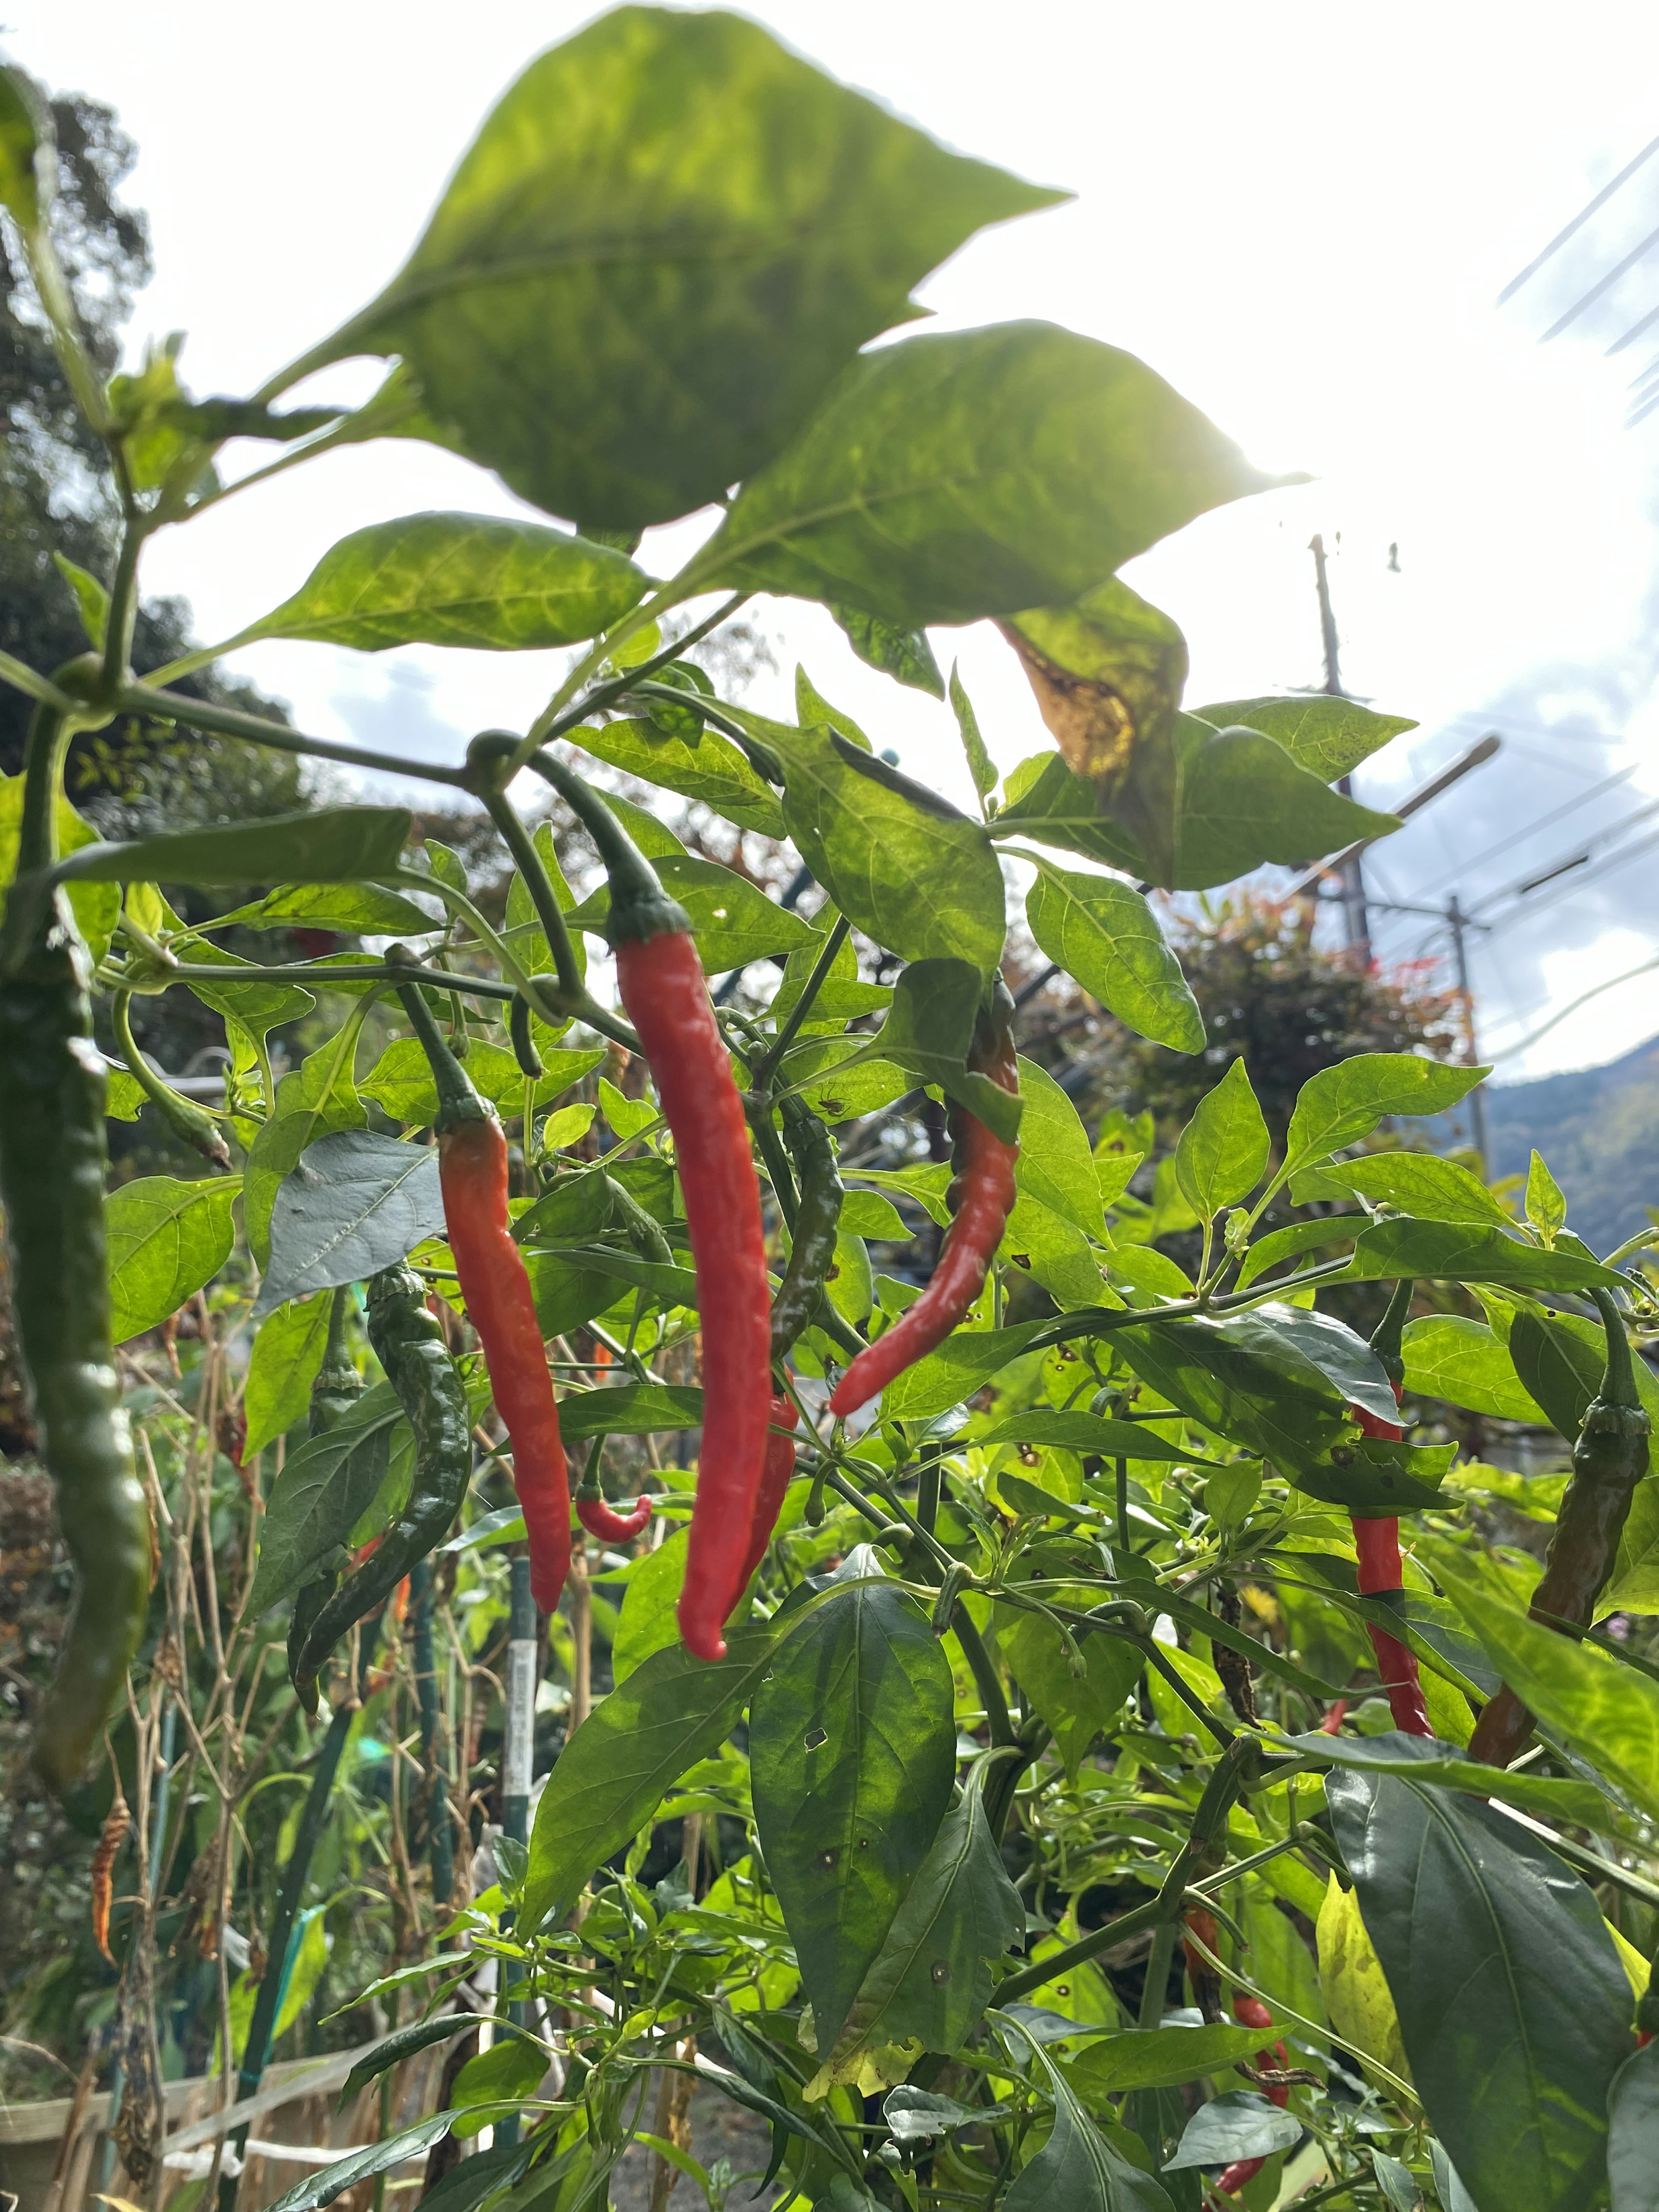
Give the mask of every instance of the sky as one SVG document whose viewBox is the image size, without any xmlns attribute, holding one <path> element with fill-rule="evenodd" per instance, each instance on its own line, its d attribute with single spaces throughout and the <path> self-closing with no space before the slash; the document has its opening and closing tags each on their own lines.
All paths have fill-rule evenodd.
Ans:
<svg viewBox="0 0 1659 2212">
<path fill-rule="evenodd" d="M 1501 752 L 1367 858 L 1377 957 L 1447 981 L 1449 896 L 1477 917 L 1468 939 L 1481 1045 L 1507 1081 L 1608 1060 L 1659 1030 L 1659 972 L 1557 1018 L 1578 995 L 1659 952 L 1659 411 L 1627 429 L 1631 380 L 1659 349 L 1659 326 L 1612 358 L 1607 349 L 1659 302 L 1659 249 L 1632 265 L 1557 337 L 1543 334 L 1659 225 L 1659 154 L 1504 306 L 1498 292 L 1659 131 L 1659 12 L 1620 0 L 1589 0 L 1571 18 L 1534 3 L 1332 9 L 1325 0 L 1155 9 L 1110 0 L 763 2 L 746 11 L 820 65 L 963 150 L 1076 195 L 1066 207 L 981 234 L 921 289 L 941 328 L 1042 316 L 1146 358 L 1269 471 L 1308 471 L 1314 481 L 1206 516 L 1129 566 L 1126 579 L 1180 621 L 1192 649 L 1189 704 L 1318 685 L 1323 676 L 1309 538 L 1327 540 L 1346 689 L 1419 725 L 1358 772 L 1358 795 L 1387 807 L 1493 729 Z M 10 0 L 3 51 L 48 83 L 111 102 L 141 150 L 126 195 L 150 214 L 157 268 L 129 336 L 188 333 L 180 369 L 198 393 L 248 392 L 375 294 L 403 259 L 478 123 L 525 64 L 594 12 L 559 0 L 498 0 L 460 12 L 430 0 L 289 0 L 279 16 L 209 0 Z M 155 541 L 145 588 L 185 594 L 204 640 L 230 635 L 288 595 L 333 541 L 370 521 L 435 507 L 526 514 L 494 478 L 441 452 L 398 440 L 334 454 Z M 317 734 L 452 760 L 475 728 L 528 722 L 561 673 L 561 657 L 405 651 L 375 655 L 270 641 L 233 659 Z M 764 600 L 755 609 L 780 665 L 749 695 L 759 709 L 789 714 L 794 663 L 914 774 L 972 803 L 949 710 L 860 666 L 819 609 Z M 982 624 L 933 636 L 943 665 L 957 659 L 994 756 L 1004 769 L 1050 743 L 1007 647 Z M 648 536 L 641 558 L 665 574 L 709 526 L 705 516 Z M 347 363 L 298 396 L 356 400 L 379 369 Z"/>
</svg>

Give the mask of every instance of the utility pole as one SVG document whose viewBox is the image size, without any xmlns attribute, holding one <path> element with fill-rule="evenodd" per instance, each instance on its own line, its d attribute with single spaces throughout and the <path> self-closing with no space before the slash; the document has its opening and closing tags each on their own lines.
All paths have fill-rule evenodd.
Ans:
<svg viewBox="0 0 1659 2212">
<path fill-rule="evenodd" d="M 1340 872 L 1346 945 L 1362 967 L 1369 968 L 1370 961 L 1370 933 L 1362 862 L 1357 849 L 1343 857 Z M 1314 558 L 1325 671 L 1324 694 L 1337 697 L 1347 697 L 1341 682 L 1339 657 L 1339 638 L 1330 593 L 1326 551 L 1322 534 L 1316 532 L 1309 546 Z M 1336 786 L 1345 797 L 1352 797 L 1352 777 L 1345 774 Z"/>
<path fill-rule="evenodd" d="M 1474 1006 L 1466 946 L 1466 931 L 1471 923 L 1462 909 L 1456 893 L 1450 895 L 1445 915 L 1452 935 L 1461 1018 L 1463 1031 L 1466 1065 L 1479 1065 Z M 1484 1083 L 1474 1089 L 1469 1100 L 1475 1146 L 1485 1170 L 1490 1164 Z"/>
</svg>

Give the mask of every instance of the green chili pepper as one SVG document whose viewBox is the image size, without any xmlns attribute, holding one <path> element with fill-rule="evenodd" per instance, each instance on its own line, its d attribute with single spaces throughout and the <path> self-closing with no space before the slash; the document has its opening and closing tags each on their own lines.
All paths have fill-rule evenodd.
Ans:
<svg viewBox="0 0 1659 2212">
<path fill-rule="evenodd" d="M 963 1563 L 957 1562 L 947 1571 L 933 1608 L 932 1626 L 933 1634 L 940 1638 L 951 1630 L 958 1599 L 962 1592 L 973 1579 L 970 1571 Z"/>
<path fill-rule="evenodd" d="M 1648 1470 L 1650 1422 L 1638 1394 L 1631 1349 L 1622 1318 L 1609 1292 L 1599 1287 L 1591 1292 L 1603 1321 L 1607 1362 L 1599 1394 L 1587 1408 L 1573 1453 L 1572 1473 L 1559 1510 L 1543 1571 L 1530 1603 L 1529 1617 L 1565 1633 L 1580 1636 L 1593 1622 L 1595 1601 L 1611 1575 L 1636 1486 Z M 1485 1708 L 1470 1743 L 1472 1756 L 1507 1766 L 1531 1730 L 1533 1716 L 1505 1685 Z"/>
<path fill-rule="evenodd" d="M 414 1271 L 400 1263 L 377 1273 L 369 1285 L 368 1319 L 370 1340 L 416 1434 L 415 1468 L 408 1502 L 376 1549 L 341 1583 L 319 1611 L 299 1656 L 295 1686 L 303 1698 L 311 1693 L 327 1654 L 356 1622 L 380 1603 L 444 1536 L 459 1510 L 471 1471 L 471 1446 L 465 1395 L 437 1321 L 426 1309 L 424 1284 Z"/>
<path fill-rule="evenodd" d="M 228 1168 L 230 1164 L 230 1151 L 214 1116 L 206 1109 L 179 1093 L 151 1066 L 133 1039 L 130 1019 L 131 992 L 117 992 L 112 1005 L 112 1024 L 123 1060 L 175 1134 L 217 1168 Z"/>
<path fill-rule="evenodd" d="M 509 1008 L 509 1034 L 512 1048 L 520 1072 L 532 1083 L 540 1080 L 544 1073 L 544 1065 L 536 1049 L 531 1029 L 531 1008 L 522 992 L 515 992 Z"/>
<path fill-rule="evenodd" d="M 46 1781 L 60 1792 L 74 1783 L 94 1749 L 146 1628 L 150 1576 L 149 1517 L 136 1472 L 112 1342 L 104 1217 L 106 1076 L 92 1036 L 86 953 L 61 890 L 41 902 L 28 934 L 11 943 L 0 990 L 0 1189 L 12 1252 L 18 1336 L 64 1541 L 78 1573 L 78 1593 L 53 1681 L 38 1717 L 33 1756 Z M 28 732 L 18 873 L 50 867 L 57 857 L 56 808 L 70 730 L 62 714 L 43 705 L 36 708 Z"/>
<path fill-rule="evenodd" d="M 827 1126 L 799 1099 L 789 1099 L 784 1105 L 784 1136 L 795 1167 L 799 1195 L 790 1256 L 771 1310 L 770 1346 L 773 1362 L 781 1359 L 817 1314 L 833 1261 L 845 1191 L 838 1173 L 835 1140 Z"/>
<path fill-rule="evenodd" d="M 345 1323 L 351 1300 L 350 1285 L 341 1285 L 333 1291 L 324 1359 L 311 1389 L 308 1432 L 313 1438 L 343 1425 L 366 1387 L 345 1346 Z M 287 1643 L 289 1673 L 307 1712 L 317 1711 L 317 1688 L 314 1677 L 301 1681 L 299 1662 L 313 1626 L 349 1563 L 349 1553 L 337 1546 L 317 1574 L 302 1586 L 295 1597 Z"/>
</svg>

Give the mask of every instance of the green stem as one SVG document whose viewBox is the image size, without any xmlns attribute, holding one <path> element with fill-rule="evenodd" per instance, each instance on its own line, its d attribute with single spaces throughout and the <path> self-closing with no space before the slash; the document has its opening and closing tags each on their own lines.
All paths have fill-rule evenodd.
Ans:
<svg viewBox="0 0 1659 2212">
<path fill-rule="evenodd" d="M 498 789 L 486 788 L 479 794 L 507 847 L 527 889 L 550 951 L 561 989 L 580 994 L 585 988 L 582 973 L 553 885 L 531 836 L 504 793 Z"/>
<path fill-rule="evenodd" d="M 579 694 L 592 675 L 612 657 L 620 645 L 690 595 L 676 578 L 644 599 L 597 642 L 574 668 L 513 751 L 511 774 L 529 764 L 532 754 L 551 733 L 562 713 Z M 677 703 L 686 703 L 677 693 Z"/>
<path fill-rule="evenodd" d="M 493 1118 L 434 1018 L 418 984 L 403 982 L 398 986 L 398 997 L 430 1066 L 440 1105 L 434 1126 L 440 1133 L 463 1121 Z"/>
<path fill-rule="evenodd" d="M 483 978 L 463 976 L 448 970 L 437 970 L 418 962 L 397 966 L 371 963 L 323 969 L 302 963 L 239 966 L 234 972 L 237 981 L 266 981 L 297 983 L 324 991 L 344 983 L 397 983 L 420 980 L 453 992 L 506 1005 L 519 995 L 515 986 Z M 176 981 L 205 981 L 223 983 L 227 973 L 224 968 L 179 963 L 168 972 Z M 118 971 L 112 971 L 102 979 L 118 988 Z"/>
<path fill-rule="evenodd" d="M 38 295 L 51 327 L 53 345 L 78 406 L 91 428 L 107 441 L 112 422 L 105 402 L 102 380 L 87 353 L 72 294 L 58 258 L 50 233 L 43 221 L 36 228 L 23 228 L 24 244 Z"/>
<path fill-rule="evenodd" d="M 552 755 L 538 749 L 525 763 L 553 787 L 582 823 L 605 866 L 610 889 L 610 915 L 606 936 L 612 945 L 665 930 L 689 930 L 689 921 L 683 910 L 666 895 L 654 869 L 600 794 Z"/>
<path fill-rule="evenodd" d="M 719 606 L 711 615 L 664 647 L 650 659 L 578 699 L 556 720 L 544 735 L 550 739 L 573 731 L 593 714 L 605 711 L 640 684 L 672 662 L 684 656 L 690 648 L 730 617 L 751 594 L 738 591 Z"/>
<path fill-rule="evenodd" d="M 773 1073 L 799 1030 L 851 930 L 845 915 L 838 915 L 800 994 L 774 1041 L 763 1056 L 753 1075 L 757 1089 L 768 1089 Z"/>
<path fill-rule="evenodd" d="M 994 1747 L 1014 1745 L 1016 1738 L 1005 1694 L 996 1670 L 976 1626 L 969 1616 L 962 1598 L 958 1596 L 951 1615 L 951 1630 L 956 1633 L 985 1705 Z"/>
<path fill-rule="evenodd" d="M 25 780 L 17 854 L 17 875 L 52 866 L 59 857 L 57 812 L 72 726 L 67 714 L 42 702 L 31 716 L 25 744 L 24 769 Z"/>
<path fill-rule="evenodd" d="M 1593 1288 L 1590 1294 L 1596 1306 L 1603 1325 L 1607 1348 L 1606 1370 L 1598 1394 L 1602 1403 L 1632 1410 L 1640 1408 L 1641 1401 L 1637 1389 L 1630 1345 L 1623 1319 L 1611 1293 L 1604 1288 Z"/>
<path fill-rule="evenodd" d="M 110 594 L 103 657 L 103 689 L 111 695 L 118 691 L 128 672 L 137 604 L 137 586 L 139 556 L 147 533 L 141 516 L 130 515 L 124 531 Z"/>
<path fill-rule="evenodd" d="M 1137 2024 L 1140 2029 L 1157 2029 L 1160 2025 L 1168 1993 L 1169 1975 L 1177 1938 L 1177 1923 L 1165 1916 L 1157 1925 L 1149 1953 Z M 1157 1902 L 1163 1905 L 1162 1896 Z"/>
<path fill-rule="evenodd" d="M 307 736 L 259 717 L 134 682 L 122 685 L 112 702 L 116 710 L 194 726 L 292 754 L 323 758 L 382 773 L 410 776 L 459 789 L 471 789 L 467 772 Z"/>
<path fill-rule="evenodd" d="M 0 653 L 0 678 L 38 702 L 50 706 L 64 714 L 73 712 L 77 703 L 54 684 L 9 654 Z"/>
</svg>

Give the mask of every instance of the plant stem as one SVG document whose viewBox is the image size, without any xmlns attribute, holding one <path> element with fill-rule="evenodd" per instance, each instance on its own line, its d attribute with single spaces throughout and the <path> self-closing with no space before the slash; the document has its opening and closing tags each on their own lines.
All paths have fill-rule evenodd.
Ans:
<svg viewBox="0 0 1659 2212">
<path fill-rule="evenodd" d="M 585 990 L 583 977 L 554 887 L 532 837 L 502 790 L 487 787 L 479 793 L 509 851 L 528 890 L 550 951 L 560 988 L 568 993 L 582 994 Z"/>
<path fill-rule="evenodd" d="M 295 755 L 319 757 L 385 774 L 410 776 L 459 789 L 471 788 L 465 769 L 447 768 L 307 736 L 259 717 L 152 687 L 138 680 L 122 686 L 112 702 L 116 710 L 198 727 Z"/>
<path fill-rule="evenodd" d="M 61 714 L 73 713 L 77 702 L 52 682 L 9 654 L 0 653 L 0 679 L 39 702 L 54 708 Z"/>
<path fill-rule="evenodd" d="M 1166 1917 L 1157 1925 L 1149 1953 L 1137 2021 L 1140 2029 L 1156 2029 L 1160 2026 L 1167 1997 L 1169 1976 L 1177 1936 L 1176 1923 Z"/>
<path fill-rule="evenodd" d="M 800 994 L 774 1041 L 763 1057 L 753 1074 L 757 1089 L 768 1089 L 773 1073 L 797 1035 L 848 935 L 851 927 L 844 915 L 838 915 Z"/>
<path fill-rule="evenodd" d="M 545 733 L 549 739 L 574 730 L 594 714 L 603 712 L 667 664 L 684 656 L 691 647 L 730 617 L 751 595 L 747 592 L 737 592 L 720 605 L 714 613 L 664 647 L 650 659 L 574 702 Z"/>
<path fill-rule="evenodd" d="M 139 556 L 147 534 L 141 514 L 130 514 L 124 531 L 110 594 L 103 656 L 103 690 L 111 695 L 118 691 L 128 672 L 137 610 L 137 583 Z"/>
</svg>

